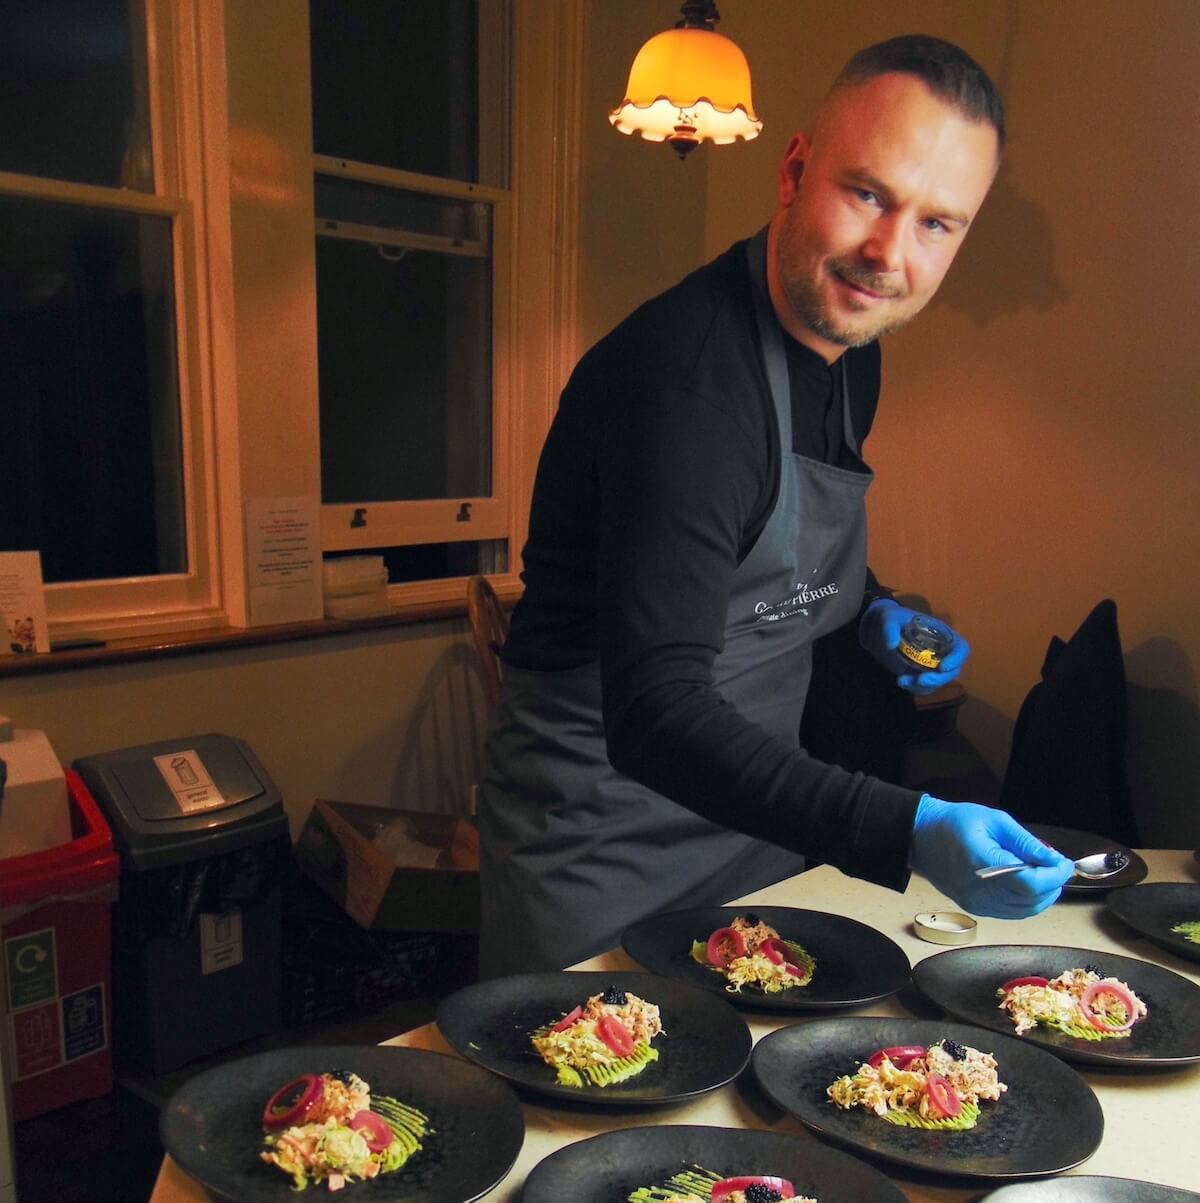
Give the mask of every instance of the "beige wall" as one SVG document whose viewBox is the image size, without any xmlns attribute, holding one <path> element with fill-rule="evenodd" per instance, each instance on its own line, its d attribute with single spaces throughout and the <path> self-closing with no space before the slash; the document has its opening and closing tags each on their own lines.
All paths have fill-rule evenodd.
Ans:
<svg viewBox="0 0 1200 1203">
<path fill-rule="evenodd" d="M 13 717 L 17 726 L 45 729 L 60 760 L 67 765 L 77 757 L 159 740 L 209 732 L 232 734 L 247 741 L 280 791 L 295 836 L 316 797 L 464 814 L 477 773 L 483 709 L 474 649 L 463 639 L 463 623 L 447 622 L 73 672 L 0 680 L 0 711 Z"/>
<path fill-rule="evenodd" d="M 622 101 L 629 68 L 639 47 L 648 37 L 673 23 L 679 12 L 639 0 L 587 0 L 582 148 L 582 211 L 580 261 L 580 345 L 586 348 L 613 327 L 635 307 L 704 262 L 706 191 L 702 149 L 682 162 L 668 148 L 616 133 L 606 115 Z"/>
</svg>

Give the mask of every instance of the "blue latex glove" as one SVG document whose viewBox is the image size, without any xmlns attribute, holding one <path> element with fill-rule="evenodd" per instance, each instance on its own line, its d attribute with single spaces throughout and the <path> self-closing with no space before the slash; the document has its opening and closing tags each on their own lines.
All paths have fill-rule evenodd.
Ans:
<svg viewBox="0 0 1200 1203">
<path fill-rule="evenodd" d="M 928 694 L 956 679 L 970 652 L 969 642 L 955 631 L 954 641 L 936 671 L 920 671 L 897 650 L 901 640 L 901 630 L 909 620 L 919 613 L 890 599 L 882 598 L 872 601 L 864 612 L 859 625 L 859 643 L 886 669 L 897 674 L 897 683 L 899 687 L 915 695 Z"/>
<path fill-rule="evenodd" d="M 1004 811 L 968 802 L 949 802 L 923 794 L 916 813 L 909 858 L 911 867 L 971 914 L 996 918 L 1017 919 L 1034 915 L 1052 904 L 1075 869 L 1071 860 L 1047 846 Z M 975 875 L 978 868 L 1023 863 L 1040 866 L 984 881 Z"/>
</svg>

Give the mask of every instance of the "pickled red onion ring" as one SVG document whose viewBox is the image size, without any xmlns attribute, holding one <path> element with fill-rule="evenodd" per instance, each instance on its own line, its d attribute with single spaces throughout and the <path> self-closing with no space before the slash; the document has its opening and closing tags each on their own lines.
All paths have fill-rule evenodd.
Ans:
<svg viewBox="0 0 1200 1203">
<path fill-rule="evenodd" d="M 1118 982 L 1112 979 L 1103 979 L 1088 986 L 1079 1000 L 1079 1008 L 1085 1018 L 1093 1027 L 1106 1032 L 1116 1032 L 1125 1031 L 1131 1028 L 1137 1017 L 1137 1004 L 1131 993 Z M 1124 1005 L 1126 1012 L 1126 1021 L 1118 1024 L 1108 1022 L 1092 1011 L 1091 1002 L 1101 994 L 1111 995 Z"/>
<path fill-rule="evenodd" d="M 553 1032 L 561 1032 L 566 1030 L 582 1017 L 583 1011 L 582 1007 L 577 1005 L 549 1029 Z"/>
<path fill-rule="evenodd" d="M 710 964 L 723 968 L 733 959 L 744 956 L 746 952 L 745 940 L 741 933 L 732 927 L 724 927 L 714 931 L 707 940 L 706 955 Z M 727 940 L 733 950 L 728 956 L 723 953 L 722 946 Z"/>
<path fill-rule="evenodd" d="M 382 1152 L 389 1148 L 396 1138 L 395 1134 L 384 1118 L 371 1110 L 360 1110 L 351 1119 L 349 1127 L 361 1135 L 372 1152 Z"/>
<path fill-rule="evenodd" d="M 808 976 L 808 970 L 799 960 L 795 952 L 781 937 L 769 937 L 759 944 L 758 949 L 773 963 L 777 965 L 783 964 L 786 970 L 790 975 L 802 978 Z"/>
<path fill-rule="evenodd" d="M 305 1118 L 320 1104 L 324 1093 L 324 1082 L 322 1076 L 305 1074 L 290 1082 L 275 1092 L 265 1106 L 261 1122 L 264 1129 L 275 1130 L 293 1126 L 304 1122 Z"/>
</svg>

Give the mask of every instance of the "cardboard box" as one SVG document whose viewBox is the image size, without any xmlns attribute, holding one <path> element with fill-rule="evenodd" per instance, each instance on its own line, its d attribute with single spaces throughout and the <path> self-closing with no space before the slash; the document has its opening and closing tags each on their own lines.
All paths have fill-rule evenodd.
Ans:
<svg viewBox="0 0 1200 1203">
<path fill-rule="evenodd" d="M 64 771 L 45 733 L 39 730 L 11 728 L 6 718 L 0 716 L 0 757 L 5 763 L 7 780 L 0 790 L 0 858 L 24 856 L 67 845 L 72 840 L 71 815 Z"/>
<path fill-rule="evenodd" d="M 298 866 L 364 928 L 393 931 L 477 932 L 480 906 L 478 833 L 472 824 L 459 817 L 317 799 L 295 847 Z"/>
</svg>

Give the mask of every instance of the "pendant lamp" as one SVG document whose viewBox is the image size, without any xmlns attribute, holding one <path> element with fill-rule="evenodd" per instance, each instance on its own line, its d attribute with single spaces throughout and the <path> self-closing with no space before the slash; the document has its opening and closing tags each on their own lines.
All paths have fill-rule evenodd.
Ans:
<svg viewBox="0 0 1200 1203">
<path fill-rule="evenodd" d="M 609 114 L 609 120 L 622 134 L 640 133 L 646 140 L 669 143 L 682 160 L 705 138 L 719 145 L 756 138 L 763 127 L 752 106 L 750 72 L 746 57 L 733 41 L 714 31 L 720 18 L 713 0 L 687 0 L 681 6 L 682 19 L 671 29 L 658 34 L 644 44 L 632 64 L 624 101 Z"/>
</svg>

